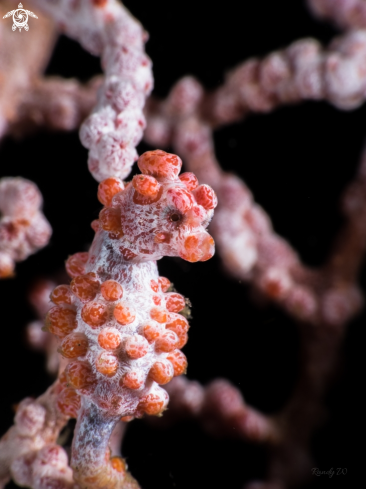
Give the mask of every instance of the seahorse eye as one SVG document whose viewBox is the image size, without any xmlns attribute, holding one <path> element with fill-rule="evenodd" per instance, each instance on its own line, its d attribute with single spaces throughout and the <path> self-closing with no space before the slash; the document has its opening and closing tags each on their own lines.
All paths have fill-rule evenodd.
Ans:
<svg viewBox="0 0 366 489">
<path fill-rule="evenodd" d="M 174 213 L 170 215 L 170 219 L 172 222 L 176 222 L 181 220 L 181 215 L 177 213 Z"/>
</svg>

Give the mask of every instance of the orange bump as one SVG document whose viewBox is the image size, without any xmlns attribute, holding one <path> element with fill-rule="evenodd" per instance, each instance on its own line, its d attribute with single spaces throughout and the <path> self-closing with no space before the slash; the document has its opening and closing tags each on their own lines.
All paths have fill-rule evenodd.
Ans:
<svg viewBox="0 0 366 489">
<path fill-rule="evenodd" d="M 130 370 L 132 371 L 128 372 L 121 378 L 120 383 L 121 387 L 124 387 L 135 390 L 138 389 L 143 386 L 145 382 L 145 378 L 144 374 L 142 370 Z"/>
<path fill-rule="evenodd" d="M 187 213 L 191 209 L 195 202 L 192 194 L 187 190 L 183 188 L 179 187 L 175 187 L 168 190 L 167 195 L 168 200 L 183 214 Z"/>
<path fill-rule="evenodd" d="M 45 324 L 45 328 L 49 331 L 57 336 L 63 337 L 70 333 L 75 329 L 77 325 L 76 318 L 76 313 L 74 310 L 64 307 L 58 306 L 54 306 L 48 313 L 46 317 Z"/>
<path fill-rule="evenodd" d="M 162 331 L 161 325 L 157 325 L 153 323 L 147 323 L 143 328 L 143 334 L 148 341 L 150 343 L 154 341 L 158 338 Z"/>
<path fill-rule="evenodd" d="M 201 261 L 206 261 L 210 259 L 214 255 L 215 251 L 215 243 L 213 239 L 210 235 L 207 235 L 207 239 L 205 241 L 202 245 L 203 255 L 200 260 Z"/>
<path fill-rule="evenodd" d="M 157 193 L 151 196 L 147 196 L 143 195 L 139 192 L 136 189 L 133 195 L 133 202 L 138 205 L 149 205 L 153 203 L 157 202 L 161 199 L 163 192 L 163 187 L 159 186 Z"/>
<path fill-rule="evenodd" d="M 138 166 L 142 173 L 156 177 L 160 177 L 167 178 L 173 180 L 177 178 L 181 169 L 182 163 L 181 159 L 177 156 L 173 154 L 167 153 L 161 150 L 156 150 L 145 152 L 138 160 Z"/>
<path fill-rule="evenodd" d="M 66 386 L 67 384 L 67 378 L 65 370 L 59 375 L 58 381 L 59 379 L 59 383 L 63 386 Z"/>
<path fill-rule="evenodd" d="M 175 293 L 170 293 L 165 296 L 166 298 L 166 307 L 169 312 L 175 312 L 177 313 L 184 309 L 185 305 L 185 300 L 183 296 L 179 294 Z"/>
<path fill-rule="evenodd" d="M 107 307 L 100 302 L 94 301 L 88 303 L 82 308 L 81 315 L 83 321 L 91 327 L 96 328 L 101 326 L 107 322 L 109 315 Z"/>
<path fill-rule="evenodd" d="M 159 288 L 159 284 L 155 280 L 151 280 L 150 283 L 151 288 L 154 292 L 158 292 Z"/>
<path fill-rule="evenodd" d="M 147 354 L 149 348 L 149 344 L 147 340 L 143 336 L 139 335 L 135 335 L 128 337 L 125 343 L 125 350 L 127 354 L 130 358 L 135 359 L 141 358 Z"/>
<path fill-rule="evenodd" d="M 156 295 L 154 295 L 152 299 L 155 305 L 160 306 L 162 301 L 162 298 L 160 296 Z"/>
<path fill-rule="evenodd" d="M 89 363 L 80 361 L 71 361 L 67 366 L 65 370 L 68 383 L 68 386 L 75 389 L 80 389 L 88 386 L 93 384 L 96 380 Z"/>
<path fill-rule="evenodd" d="M 103 229 L 115 235 L 116 237 L 121 238 L 123 235 L 120 210 L 115 208 L 107 207 L 100 212 L 99 217 L 100 222 Z"/>
<path fill-rule="evenodd" d="M 111 177 L 106 179 L 99 184 L 98 191 L 98 198 L 101 203 L 106 206 L 111 206 L 113 197 L 118 193 L 124 189 L 124 185 L 122 181 L 118 178 L 114 177 Z"/>
<path fill-rule="evenodd" d="M 87 274 L 78 276 L 73 279 L 70 285 L 72 292 L 83 302 L 87 302 L 93 300 L 96 296 L 99 291 L 100 283 L 96 277 L 94 273 L 89 273 Z"/>
<path fill-rule="evenodd" d="M 113 377 L 117 373 L 119 362 L 115 355 L 109 352 L 102 352 L 98 357 L 95 364 L 97 370 L 102 374 L 108 377 Z"/>
<path fill-rule="evenodd" d="M 160 323 L 166 323 L 168 320 L 168 313 L 166 309 L 162 307 L 155 307 L 151 309 L 150 313 L 150 317 L 156 321 Z"/>
<path fill-rule="evenodd" d="M 70 256 L 66 261 L 66 270 L 68 274 L 72 279 L 80 275 L 85 273 L 85 269 L 89 256 L 89 252 L 80 252 Z"/>
<path fill-rule="evenodd" d="M 189 191 L 193 191 L 198 185 L 198 180 L 194 173 L 189 172 L 185 172 L 180 175 L 179 178 Z"/>
<path fill-rule="evenodd" d="M 179 350 L 177 349 L 173 351 L 167 356 L 167 360 L 169 360 L 173 366 L 174 372 L 174 376 L 178 376 L 186 373 L 187 365 L 187 360 L 186 356 Z"/>
<path fill-rule="evenodd" d="M 210 210 L 215 208 L 217 205 L 217 198 L 215 193 L 212 188 L 205 184 L 199 186 L 195 189 L 193 193 L 198 204 L 205 208 L 206 210 Z"/>
<path fill-rule="evenodd" d="M 178 340 L 176 344 L 176 348 L 180 349 L 184 347 L 188 341 L 188 337 L 187 333 L 183 333 L 178 336 Z"/>
<path fill-rule="evenodd" d="M 194 205 L 191 209 L 186 218 L 186 225 L 188 226 L 195 227 L 200 225 L 207 217 L 207 212 L 202 206 L 198 205 Z"/>
<path fill-rule="evenodd" d="M 154 177 L 147 175 L 140 174 L 133 177 L 132 184 L 134 188 L 137 192 L 145 197 L 150 197 L 155 198 L 158 193 L 160 189 L 161 185 L 159 183 Z"/>
<path fill-rule="evenodd" d="M 131 323 L 135 320 L 136 315 L 134 310 L 133 309 L 122 302 L 120 302 L 115 306 L 113 314 L 118 323 L 122 325 L 127 325 Z"/>
<path fill-rule="evenodd" d="M 165 330 L 159 337 L 156 341 L 155 343 L 155 347 L 157 351 L 170 352 L 174 350 L 178 341 L 177 335 L 172 331 L 168 330 Z"/>
<path fill-rule="evenodd" d="M 80 408 L 80 397 L 75 390 L 70 388 L 67 388 L 62 390 L 60 394 L 58 395 L 56 404 L 58 409 L 60 410 L 62 414 L 71 418 L 77 418 L 77 415 Z"/>
<path fill-rule="evenodd" d="M 104 282 L 103 282 L 101 286 L 101 293 L 104 299 L 108 301 L 115 301 L 122 298 L 123 294 L 123 290 L 121 285 L 116 281 L 112 280 L 108 280 Z"/>
<path fill-rule="evenodd" d="M 51 301 L 55 303 L 56 304 L 72 304 L 73 300 L 73 296 L 70 287 L 67 285 L 58 285 L 53 291 L 50 296 Z"/>
<path fill-rule="evenodd" d="M 189 326 L 189 325 L 186 319 L 182 316 L 180 316 L 172 321 L 171 323 L 167 324 L 166 328 L 172 331 L 177 335 L 178 339 L 176 346 L 176 348 L 181 348 L 187 343 L 188 339 L 187 330 L 188 332 Z"/>
<path fill-rule="evenodd" d="M 205 261 L 212 257 L 214 253 L 214 241 L 212 237 L 206 232 L 194 234 L 188 236 L 185 240 L 182 248 L 180 252 L 180 257 L 190 262 Z"/>
<path fill-rule="evenodd" d="M 200 243 L 199 237 L 194 235 L 191 235 L 186 238 L 183 246 L 184 250 L 181 254 L 182 257 L 188 261 L 192 262 L 196 262 L 199 261 L 202 256 L 202 252 L 199 247 L 199 241 Z"/>
<path fill-rule="evenodd" d="M 167 328 L 175 332 L 178 336 L 182 333 L 186 333 L 187 332 L 189 328 L 189 324 L 186 318 L 182 316 L 178 315 L 173 319 L 173 320 L 166 325 Z"/>
<path fill-rule="evenodd" d="M 163 277 L 159 277 L 159 283 L 162 291 L 165 292 L 168 290 L 171 285 L 171 283 L 168 278 Z"/>
<path fill-rule="evenodd" d="M 149 377 L 156 382 L 161 385 L 168 383 L 172 379 L 174 375 L 174 371 L 173 366 L 171 362 L 167 360 L 160 360 L 156 362 L 151 368 L 149 372 Z"/>
<path fill-rule="evenodd" d="M 111 457 L 110 462 L 113 468 L 114 469 L 118 472 L 122 474 L 123 474 L 126 472 L 127 468 L 126 469 L 126 464 L 122 458 L 117 456 L 113 456 L 115 457 Z"/>
<path fill-rule="evenodd" d="M 168 394 L 162 388 L 158 392 L 154 392 L 150 393 L 144 397 L 142 399 L 139 404 L 139 408 L 147 414 L 150 415 L 158 415 L 162 413 L 166 406 L 169 399 Z"/>
<path fill-rule="evenodd" d="M 121 342 L 121 334 L 117 329 L 112 327 L 107 327 L 109 328 L 104 328 L 99 334 L 98 338 L 98 342 L 101 347 L 107 350 L 113 350 L 118 348 Z"/>
<path fill-rule="evenodd" d="M 88 348 L 88 340 L 85 334 L 81 333 L 71 333 L 63 340 L 59 349 L 59 353 L 66 358 L 76 358 L 80 356 L 84 356 L 87 352 Z"/>
</svg>

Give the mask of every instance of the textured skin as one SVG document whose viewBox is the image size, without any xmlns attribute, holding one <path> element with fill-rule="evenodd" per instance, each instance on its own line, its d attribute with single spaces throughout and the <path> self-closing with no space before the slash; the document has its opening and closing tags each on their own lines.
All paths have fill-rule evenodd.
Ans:
<svg viewBox="0 0 366 489">
<path fill-rule="evenodd" d="M 122 182 L 115 178 L 108 179 L 100 184 L 98 194 L 101 201 L 107 204 L 101 212 L 99 220 L 93 223 L 96 235 L 89 253 L 79 253 L 68 258 L 66 269 L 73 279 L 70 286 L 58 286 L 50 296 L 55 305 L 49 312 L 46 321 L 46 328 L 61 339 L 60 352 L 69 362 L 59 379 L 64 388 L 59 397 L 58 408 L 65 414 L 78 417 L 73 446 L 72 464 L 76 483 L 90 487 L 128 487 L 135 484 L 123 468 L 123 462 L 106 463 L 108 441 L 115 425 L 122 418 L 140 417 L 144 414 L 159 415 L 166 407 L 169 397 L 166 391 L 160 386 L 186 370 L 186 359 L 179 350 L 187 341 L 188 322 L 179 313 L 185 306 L 184 298 L 178 294 L 167 292 L 169 281 L 159 277 L 156 262 L 163 256 L 180 256 L 192 262 L 208 260 L 215 253 L 212 237 L 205 231 L 217 202 L 213 191 L 206 185 L 199 186 L 194 174 L 184 174 L 178 178 L 182 160 L 159 150 L 141 155 L 138 164 L 145 175 L 136 176 L 125 188 Z"/>
</svg>

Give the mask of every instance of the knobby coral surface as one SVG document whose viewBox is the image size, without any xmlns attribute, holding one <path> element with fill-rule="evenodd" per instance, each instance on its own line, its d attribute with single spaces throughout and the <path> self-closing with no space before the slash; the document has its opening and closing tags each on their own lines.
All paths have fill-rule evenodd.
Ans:
<svg viewBox="0 0 366 489">
<path fill-rule="evenodd" d="M 0 444 L 3 454 L 1 478 L 5 481 L 11 475 L 17 483 L 31 487 L 72 486 L 75 482 L 84 487 L 137 487 L 117 449 L 124 432 L 123 422 L 165 410 L 168 395 L 156 384 L 166 384 L 172 401 L 161 425 L 192 417 L 214 436 L 233 436 L 269 446 L 269 461 L 266 482 L 252 482 L 251 488 L 295 487 L 305 483 L 311 476 L 310 443 L 324 416 L 324 398 L 336 370 L 346 326 L 362 307 L 362 291 L 357 282 L 365 248 L 365 157 L 353 182 L 347 187 L 342 200 L 343 226 L 325 263 L 317 268 L 305 265 L 290 243 L 274 231 L 271 221 L 241 178 L 221 169 L 214 151 L 213 132 L 252 113 L 269 113 L 281 105 L 325 100 L 341 111 L 361 107 L 366 93 L 365 60 L 365 10 L 363 1 L 311 0 L 309 4 L 316 15 L 335 21 L 344 32 L 322 45 L 314 39 L 305 38 L 262 57 L 249 59 L 229 71 L 220 87 L 208 91 L 191 75 L 176 82 L 166 98 L 149 97 L 143 114 L 144 103 L 152 88 L 151 64 L 143 49 L 148 36 L 139 23 L 116 1 L 33 1 L 33 8 L 43 9 L 52 20 L 44 20 L 44 33 L 34 36 L 33 62 L 20 66 L 16 58 L 1 57 L 2 69 L 11 73 L 15 82 L 3 85 L 10 94 L 0 100 L 2 132 L 18 137 L 39 126 L 67 130 L 78 128 L 89 111 L 94 110 L 81 126 L 80 135 L 83 145 L 89 149 L 88 166 L 99 185 L 98 198 L 105 207 L 91 225 L 96 234 L 90 251 L 71 255 L 66 264 L 72 283 L 58 286 L 50 296 L 55 305 L 48 311 L 45 329 L 57 337 L 56 341 L 40 330 L 40 322 L 27 329 L 32 344 L 47 351 L 51 370 L 58 365 L 54 344 L 60 343 L 59 381 L 37 401 L 25 400 L 18 408 L 15 424 Z M 181 295 L 167 291 L 169 280 L 159 281 L 154 261 L 164 256 L 178 256 L 190 262 L 205 261 L 213 255 L 213 242 L 205 230 L 217 201 L 209 185 L 217 192 L 219 204 L 211 226 L 225 270 L 237 280 L 251 284 L 257 300 L 273 302 L 295 320 L 299 327 L 300 359 L 292 394 L 275 415 L 267 416 L 245 402 L 236 388 L 223 379 L 205 386 L 182 378 L 170 379 L 185 370 L 185 356 L 177 350 L 186 343 L 188 323 L 178 312 L 186 305 Z M 104 74 L 86 84 L 41 76 L 56 29 L 79 41 L 90 53 L 101 56 Z M 221 327 L 214 330 L 223 343 L 204 365 L 212 371 L 206 378 L 228 371 L 228 362 L 238 367 L 235 323 L 243 324 L 239 314 L 232 322 L 227 301 L 205 301 L 205 308 L 223 312 Z M 122 181 L 129 173 L 147 121 L 144 140 L 154 147 L 175 148 L 190 172 L 178 176 L 181 160 L 161 151 L 145 154 L 139 160 L 140 171 L 126 186 Z M 66 453 L 55 441 L 69 416 L 78 418 L 70 461 L 73 471 L 73 480 Z M 36 445 L 27 430 L 22 434 L 21 416 L 29 405 Z M 42 317 L 51 306 L 35 293 L 33 301 Z M 211 332 L 213 323 L 206 319 L 203 326 Z M 49 435 L 47 419 L 56 424 Z M 48 289 L 45 283 L 39 295 Z M 206 336 L 203 348 L 208 352 Z M 20 53 L 16 43 L 11 48 Z M 82 196 L 83 187 L 75 189 Z"/>
</svg>

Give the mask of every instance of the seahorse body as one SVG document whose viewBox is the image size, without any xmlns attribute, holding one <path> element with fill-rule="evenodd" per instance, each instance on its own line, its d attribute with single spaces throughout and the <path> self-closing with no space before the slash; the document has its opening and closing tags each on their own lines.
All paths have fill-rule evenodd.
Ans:
<svg viewBox="0 0 366 489">
<path fill-rule="evenodd" d="M 199 185 L 194 174 L 186 173 L 178 177 L 181 167 L 180 157 L 159 150 L 146 153 L 139 158 L 138 165 L 143 174 L 137 175 L 125 187 L 119 179 L 110 178 L 100 183 L 98 195 L 104 206 L 97 221 L 92 224 L 96 234 L 89 253 L 78 253 L 67 260 L 66 269 L 73 279 L 70 285 L 59 285 L 50 296 L 56 306 L 48 313 L 46 328 L 61 338 L 60 353 L 69 361 L 59 381 L 65 386 L 58 399 L 58 406 L 65 413 L 75 417 L 79 411 L 73 446 L 72 463 L 75 481 L 83 487 L 135 487 L 132 477 L 127 475 L 121 458 L 108 459 L 108 440 L 115 425 L 121 417 L 126 420 L 146 414 L 159 415 L 166 407 L 169 395 L 160 386 L 186 371 L 187 361 L 180 349 L 187 342 L 188 321 L 179 313 L 185 306 L 185 299 L 179 294 L 167 291 L 170 285 L 169 280 L 158 275 L 156 260 L 164 256 L 179 256 L 191 262 L 208 260 L 214 254 L 214 242 L 210 235 L 205 231 L 217 202 L 214 192 L 207 185 Z"/>
</svg>

